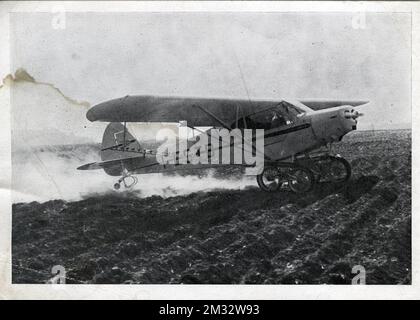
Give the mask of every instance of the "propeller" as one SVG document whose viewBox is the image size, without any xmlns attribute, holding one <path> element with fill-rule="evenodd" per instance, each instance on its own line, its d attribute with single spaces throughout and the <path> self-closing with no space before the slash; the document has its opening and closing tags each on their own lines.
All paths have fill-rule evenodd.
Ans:
<svg viewBox="0 0 420 320">
<path fill-rule="evenodd" d="M 365 115 L 363 113 L 359 113 L 359 112 L 353 109 L 351 111 L 347 110 L 345 112 L 345 118 L 348 119 L 352 119 L 356 120 L 359 116 L 360 117 Z"/>
</svg>

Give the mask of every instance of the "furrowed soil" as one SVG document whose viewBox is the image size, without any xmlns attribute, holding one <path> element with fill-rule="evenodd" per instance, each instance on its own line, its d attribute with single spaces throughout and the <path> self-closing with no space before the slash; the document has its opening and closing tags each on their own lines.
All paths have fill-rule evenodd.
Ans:
<svg viewBox="0 0 420 320">
<path fill-rule="evenodd" d="M 296 195 L 284 190 L 272 194 L 263 192 L 254 186 L 241 190 L 215 190 L 165 198 L 158 196 L 142 198 L 128 192 L 99 194 L 74 202 L 60 200 L 14 204 L 12 208 L 12 283 L 44 283 L 52 277 L 51 268 L 57 264 L 66 268 L 67 283 L 139 283 L 266 284 L 350 284 L 354 275 L 351 268 L 360 265 L 366 270 L 366 284 L 411 284 L 411 131 L 354 132 L 334 146 L 334 151 L 347 159 L 352 165 L 353 175 L 350 181 L 341 185 L 321 183 L 306 195 Z"/>
</svg>

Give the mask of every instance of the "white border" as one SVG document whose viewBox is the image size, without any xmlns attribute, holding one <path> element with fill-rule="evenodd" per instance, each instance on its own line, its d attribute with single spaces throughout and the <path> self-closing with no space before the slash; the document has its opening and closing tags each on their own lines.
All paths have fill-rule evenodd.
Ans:
<svg viewBox="0 0 420 320">
<path fill-rule="evenodd" d="M 10 96 L 0 96 L 0 207 L 0 298 L 9 299 L 420 299 L 420 261 L 419 257 L 420 235 L 419 230 L 420 222 L 415 213 L 419 208 L 419 181 L 415 178 L 419 176 L 418 158 L 420 154 L 417 138 L 417 124 L 420 124 L 420 116 L 417 111 L 419 98 L 420 79 L 418 71 L 419 67 L 420 21 L 419 22 L 420 3 L 416 2 L 280 2 L 222 2 L 218 1 L 194 2 L 187 1 L 181 2 L 57 2 L 18 2 L 6 1 L 0 3 L 0 62 L 1 78 L 11 72 L 9 56 L 10 49 L 9 38 L 9 12 L 50 12 L 53 7 L 60 7 L 69 12 L 110 12 L 191 11 L 279 12 L 412 12 L 412 18 L 412 156 L 413 165 L 412 196 L 412 285 L 370 285 L 364 286 L 322 285 L 68 285 L 62 286 L 11 284 L 11 208 L 10 185 L 11 180 L 10 121 Z"/>
</svg>

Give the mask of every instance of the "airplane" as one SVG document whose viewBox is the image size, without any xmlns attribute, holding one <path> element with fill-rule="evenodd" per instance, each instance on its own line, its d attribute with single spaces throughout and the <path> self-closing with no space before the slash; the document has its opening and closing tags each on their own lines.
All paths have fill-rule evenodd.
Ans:
<svg viewBox="0 0 420 320">
<path fill-rule="evenodd" d="M 331 144 L 342 140 L 343 136 L 357 128 L 357 119 L 363 115 L 354 108 L 367 104 L 368 101 L 296 100 L 285 99 L 277 100 L 265 100 L 155 96 L 127 96 L 104 102 L 91 107 L 85 115 L 89 121 L 109 122 L 103 134 L 101 150 L 101 161 L 79 166 L 77 170 L 90 170 L 103 169 L 108 175 L 120 177 L 113 187 L 118 190 L 122 183 L 128 189 L 138 182 L 137 174 L 157 173 L 196 169 L 204 169 L 225 166 L 253 167 L 248 162 L 237 163 L 231 160 L 227 163 L 191 163 L 187 158 L 187 162 L 181 162 L 179 148 L 174 155 L 175 162 L 163 163 L 157 160 L 160 152 L 143 148 L 127 129 L 127 122 L 146 123 L 176 123 L 185 122 L 189 128 L 200 132 L 194 141 L 187 141 L 187 152 L 195 142 L 206 135 L 210 137 L 211 129 L 226 129 L 236 133 L 251 129 L 263 129 L 263 167 L 256 176 L 257 184 L 263 191 L 274 192 L 285 186 L 294 193 L 305 193 L 312 189 L 315 184 L 321 181 L 329 181 L 333 183 L 343 183 L 351 178 L 351 167 L 349 162 L 337 154 L 331 154 Z M 234 152 L 232 143 L 225 144 L 213 151 L 208 143 L 207 158 L 216 153 L 230 148 L 230 155 Z M 261 149 L 255 147 L 255 138 L 249 140 L 242 138 L 243 146 L 249 146 L 248 151 L 254 154 L 261 153 Z M 208 129 L 201 130 L 202 126 Z"/>
</svg>

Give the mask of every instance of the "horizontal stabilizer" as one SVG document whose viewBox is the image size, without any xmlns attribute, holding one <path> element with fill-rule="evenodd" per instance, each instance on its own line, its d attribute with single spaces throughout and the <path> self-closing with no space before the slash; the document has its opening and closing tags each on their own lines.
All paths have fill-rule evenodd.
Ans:
<svg viewBox="0 0 420 320">
<path fill-rule="evenodd" d="M 113 176 L 118 176 L 122 175 L 123 171 L 126 170 L 130 172 L 134 171 L 138 169 L 154 166 L 159 164 L 155 159 L 151 157 L 138 156 L 136 157 L 132 157 L 128 158 L 111 160 L 86 164 L 81 166 L 76 169 L 81 170 L 89 170 L 104 169 L 107 174 Z"/>
<path fill-rule="evenodd" d="M 100 165 L 101 163 L 99 162 L 92 162 L 94 163 L 90 163 L 77 167 L 77 170 L 95 170 L 104 168 Z"/>
</svg>

